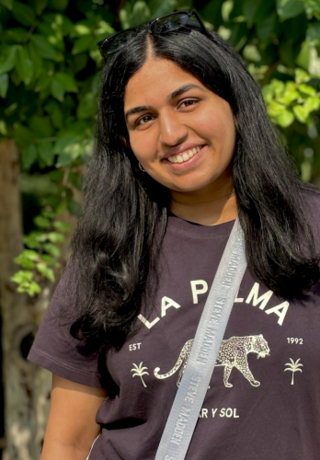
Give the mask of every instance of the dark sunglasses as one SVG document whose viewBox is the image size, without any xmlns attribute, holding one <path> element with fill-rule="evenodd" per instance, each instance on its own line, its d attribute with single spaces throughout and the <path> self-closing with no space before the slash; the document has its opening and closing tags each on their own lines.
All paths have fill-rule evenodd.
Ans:
<svg viewBox="0 0 320 460">
<path fill-rule="evenodd" d="M 98 46 L 101 54 L 105 59 L 109 56 L 117 52 L 125 46 L 129 40 L 135 37 L 139 31 L 145 28 L 150 30 L 151 33 L 155 35 L 160 35 L 174 31 L 184 27 L 194 28 L 198 30 L 200 25 L 200 31 L 208 37 L 210 36 L 197 12 L 193 9 L 191 12 L 181 11 L 169 14 L 151 21 L 149 24 L 135 28 L 128 29 L 117 33 L 99 42 Z"/>
</svg>

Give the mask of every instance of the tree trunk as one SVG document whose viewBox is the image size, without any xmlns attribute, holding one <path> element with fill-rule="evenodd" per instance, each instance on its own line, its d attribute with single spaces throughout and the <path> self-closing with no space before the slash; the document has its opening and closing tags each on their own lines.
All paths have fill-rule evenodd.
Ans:
<svg viewBox="0 0 320 460">
<path fill-rule="evenodd" d="M 51 383 L 51 374 L 27 361 L 26 356 L 28 344 L 41 320 L 47 305 L 50 292 L 46 288 L 36 302 L 16 292 L 16 286 L 9 279 L 19 268 L 12 260 L 23 250 L 22 240 L 21 205 L 19 187 L 19 159 L 17 150 L 12 140 L 6 140 L 0 144 L 0 305 L 2 320 L 2 336 L 3 370 L 5 405 L 5 425 L 6 449 L 3 456 L 3 460 L 38 460 L 42 443 L 47 416 Z"/>
</svg>

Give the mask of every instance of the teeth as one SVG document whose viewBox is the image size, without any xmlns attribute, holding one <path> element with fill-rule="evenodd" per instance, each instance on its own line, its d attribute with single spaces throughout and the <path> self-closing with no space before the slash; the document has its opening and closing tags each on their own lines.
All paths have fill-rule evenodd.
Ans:
<svg viewBox="0 0 320 460">
<path fill-rule="evenodd" d="M 167 158 L 170 162 L 175 163 L 182 163 L 188 160 L 193 157 L 196 153 L 198 153 L 201 148 L 200 146 L 196 147 L 193 148 L 188 151 L 181 154 L 173 155 Z"/>
</svg>

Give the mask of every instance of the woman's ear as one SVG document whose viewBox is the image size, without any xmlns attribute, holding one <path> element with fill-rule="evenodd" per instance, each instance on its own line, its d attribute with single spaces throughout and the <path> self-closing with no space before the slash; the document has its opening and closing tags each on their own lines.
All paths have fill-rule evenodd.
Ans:
<svg viewBox="0 0 320 460">
<path fill-rule="evenodd" d="M 128 148 L 131 148 L 130 143 L 126 136 L 120 135 L 120 139 L 123 144 Z"/>
</svg>

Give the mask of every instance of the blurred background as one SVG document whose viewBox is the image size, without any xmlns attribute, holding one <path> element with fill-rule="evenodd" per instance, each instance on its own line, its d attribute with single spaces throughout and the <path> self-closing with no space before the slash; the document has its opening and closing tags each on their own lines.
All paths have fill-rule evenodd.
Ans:
<svg viewBox="0 0 320 460">
<path fill-rule="evenodd" d="M 85 166 L 93 147 L 96 106 L 102 62 L 96 45 L 98 41 L 122 29 L 132 27 L 177 10 L 197 9 L 208 28 L 215 30 L 241 54 L 253 76 L 262 89 L 269 116 L 278 129 L 283 142 L 293 158 L 302 179 L 320 185 L 320 97 L 320 0 L 113 0 L 30 0 L 26 1 L 0 0 L 0 260 L 0 292 L 2 369 L 0 391 L 0 448 L 3 460 L 37 460 L 41 449 L 50 399 L 51 377 L 49 373 L 28 362 L 26 357 L 55 285 L 68 258 L 70 237 L 81 207 L 82 189 Z"/>
</svg>

